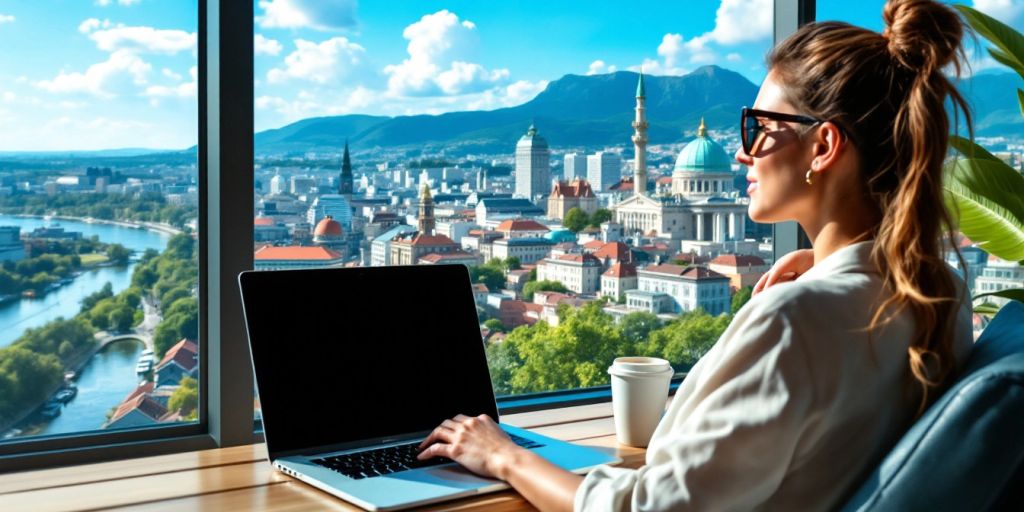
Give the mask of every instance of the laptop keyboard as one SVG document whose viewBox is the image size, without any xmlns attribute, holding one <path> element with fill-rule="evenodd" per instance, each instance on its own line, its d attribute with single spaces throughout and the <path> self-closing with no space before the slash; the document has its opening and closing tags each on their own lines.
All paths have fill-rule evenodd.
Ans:
<svg viewBox="0 0 1024 512">
<path fill-rule="evenodd" d="M 313 463 L 333 470 L 354 479 L 385 475 L 396 472 L 450 463 L 453 460 L 443 457 L 435 457 L 425 460 L 417 460 L 419 442 L 398 445 L 385 448 L 328 457 L 312 460 Z M 512 441 L 519 446 L 529 449 L 538 448 L 544 445 L 516 435 L 509 434 Z"/>
</svg>

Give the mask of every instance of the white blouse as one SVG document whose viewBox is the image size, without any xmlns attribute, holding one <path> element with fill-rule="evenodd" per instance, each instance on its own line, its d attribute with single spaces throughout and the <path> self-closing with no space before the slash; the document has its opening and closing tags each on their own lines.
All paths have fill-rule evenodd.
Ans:
<svg viewBox="0 0 1024 512">
<path fill-rule="evenodd" d="M 739 312 L 713 348 L 690 370 L 655 432 L 646 454 L 646 465 L 638 469 L 601 466 L 588 474 L 575 495 L 574 510 L 826 510 L 838 507 L 909 426 L 918 402 L 907 392 L 908 348 L 915 324 L 908 308 L 870 338 L 858 329 L 869 325 L 884 285 L 870 258 L 873 240 L 848 245 L 825 258 L 793 282 L 777 284 L 753 297 Z M 961 366 L 973 343 L 971 323 L 972 310 L 969 298 L 958 312 L 954 351 Z M 963 291 L 963 281 L 953 273 L 957 286 Z"/>
</svg>

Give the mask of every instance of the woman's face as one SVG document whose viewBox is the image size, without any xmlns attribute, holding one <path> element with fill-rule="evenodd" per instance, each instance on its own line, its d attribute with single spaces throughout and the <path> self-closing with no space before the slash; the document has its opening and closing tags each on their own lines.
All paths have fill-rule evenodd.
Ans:
<svg viewBox="0 0 1024 512">
<path fill-rule="evenodd" d="M 800 135 L 806 128 L 798 124 L 763 118 L 758 119 L 763 129 L 753 143 L 750 155 L 746 154 L 741 146 L 735 156 L 736 161 L 747 166 L 748 192 L 750 197 L 749 216 L 754 222 L 771 223 L 798 219 L 798 212 L 805 211 L 812 207 L 813 196 L 805 178 L 811 160 Z M 783 99 L 783 92 L 776 81 L 774 74 L 770 72 L 761 86 L 753 108 L 763 110 L 791 114 L 806 114 L 798 111 Z"/>
</svg>

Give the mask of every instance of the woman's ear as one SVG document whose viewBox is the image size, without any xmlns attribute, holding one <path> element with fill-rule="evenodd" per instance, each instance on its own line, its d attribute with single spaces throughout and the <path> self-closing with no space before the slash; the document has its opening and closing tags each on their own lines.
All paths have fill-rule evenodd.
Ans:
<svg viewBox="0 0 1024 512">
<path fill-rule="evenodd" d="M 846 143 L 846 138 L 836 124 L 827 121 L 821 123 L 814 131 L 814 137 L 812 146 L 812 155 L 811 168 L 816 172 L 822 172 L 835 165 L 842 155 L 845 149 Z"/>
</svg>

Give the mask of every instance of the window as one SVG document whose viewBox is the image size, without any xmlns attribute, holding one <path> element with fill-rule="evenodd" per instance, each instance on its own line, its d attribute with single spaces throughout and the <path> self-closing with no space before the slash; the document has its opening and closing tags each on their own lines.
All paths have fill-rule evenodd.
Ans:
<svg viewBox="0 0 1024 512">
<path fill-rule="evenodd" d="M 0 123 L 0 265 L 0 448 L 85 434 L 98 435 L 140 427 L 196 424 L 200 414 L 199 238 L 198 105 L 198 2 L 64 2 L 44 1 L 5 2 L 0 8 Z"/>
<path fill-rule="evenodd" d="M 979 45 L 975 48 L 968 37 L 965 42 L 972 74 L 966 76 L 956 85 L 971 106 L 975 133 L 975 141 L 998 157 L 1020 169 L 1024 148 L 1024 123 L 1021 119 L 1015 92 L 1020 86 L 1020 77 L 1008 68 L 999 64 L 987 55 L 988 42 L 979 36 Z M 880 32 L 884 27 L 881 14 L 884 4 L 883 0 L 872 0 L 865 2 L 852 3 L 840 2 L 819 2 L 817 9 L 818 19 L 845 21 Z M 1019 8 L 1004 2 L 995 4 L 975 2 L 975 8 L 1001 21 L 1019 32 L 1024 32 L 1024 15 Z M 1024 279 L 1019 278 L 1013 283 L 1001 284 L 978 282 L 979 273 L 971 270 L 966 277 L 969 290 L 974 294 L 985 291 L 993 291 L 1006 287 L 1024 287 Z M 1014 278 L 1013 271 L 982 269 L 980 277 Z M 979 252 L 980 266 L 991 265 L 986 254 L 975 245 L 971 245 Z M 954 268 L 960 264 L 951 250 L 945 260 Z M 1002 116 L 1011 121 L 1004 123 L 992 123 L 988 120 Z M 967 134 L 966 125 L 957 128 L 960 134 Z M 965 262 L 969 260 L 970 255 L 964 252 Z M 995 299 L 1001 304 L 1004 299 Z"/>
</svg>

